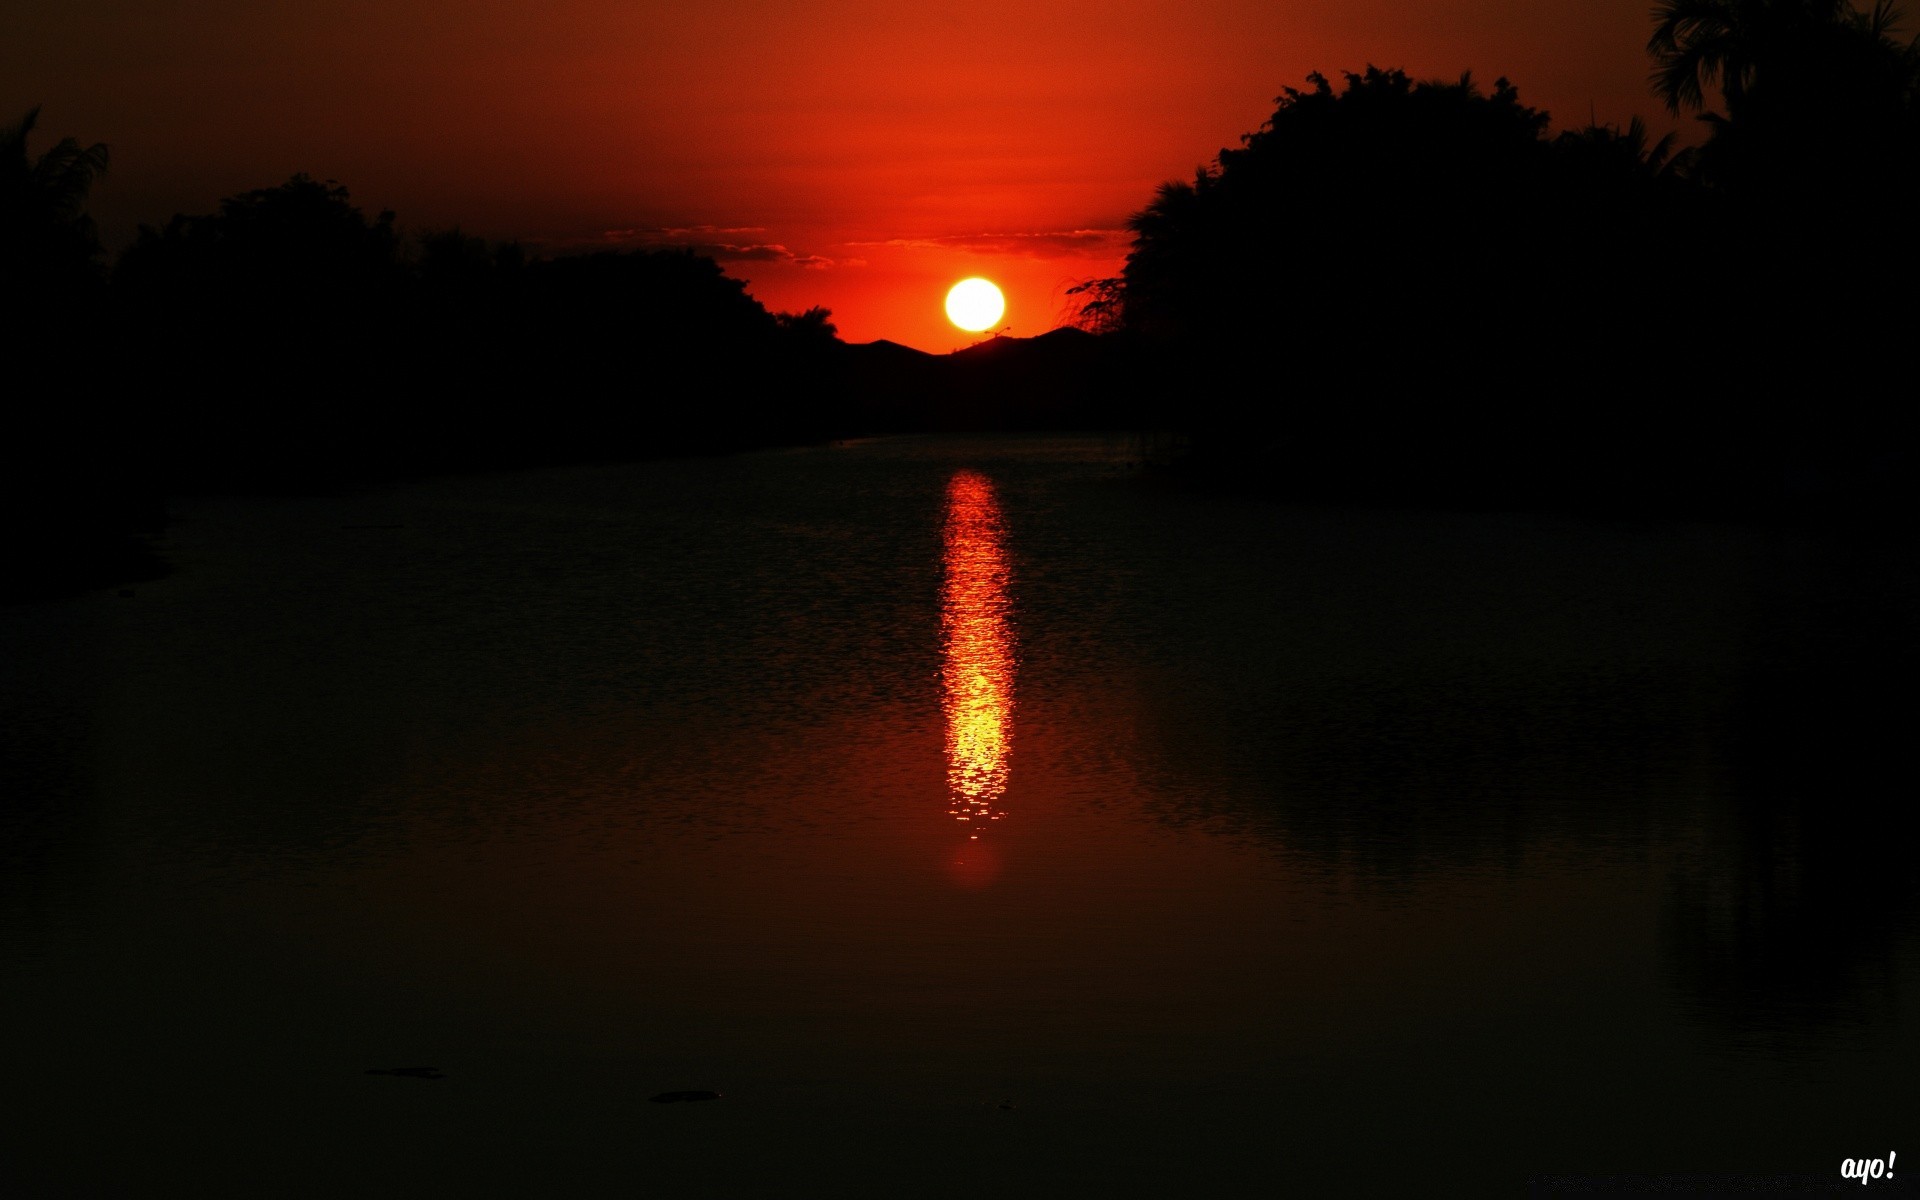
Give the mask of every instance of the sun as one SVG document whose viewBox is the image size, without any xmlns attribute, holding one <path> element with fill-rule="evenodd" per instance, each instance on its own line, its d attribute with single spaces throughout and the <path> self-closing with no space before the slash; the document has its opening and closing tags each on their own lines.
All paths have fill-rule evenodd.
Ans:
<svg viewBox="0 0 1920 1200">
<path fill-rule="evenodd" d="M 971 332 L 981 332 L 994 326 L 1005 313 L 1005 302 L 1001 290 L 988 279 L 974 277 L 957 282 L 946 295 L 945 309 L 950 321 L 959 328 Z"/>
</svg>

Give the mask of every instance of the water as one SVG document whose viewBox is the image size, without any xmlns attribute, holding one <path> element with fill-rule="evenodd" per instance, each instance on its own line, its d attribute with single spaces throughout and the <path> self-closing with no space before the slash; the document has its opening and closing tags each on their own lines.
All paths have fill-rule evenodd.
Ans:
<svg viewBox="0 0 1920 1200">
<path fill-rule="evenodd" d="M 443 480 L 341 498 L 185 502 L 169 537 L 171 578 L 0 617 L 6 796 L 0 925 L 6 1077 L 0 1175 L 30 1192 L 141 1191 L 183 1182 L 209 1194 L 664 1190 L 696 1194 L 1193 1194 L 1219 1187 L 1369 1194 L 1517 1193 L 1534 1174 L 1838 1172 L 1842 1158 L 1898 1152 L 1916 1120 L 1916 889 L 1909 841 L 1916 584 L 1898 539 L 1688 523 L 1320 509 L 1193 495 L 1136 478 L 1120 441 L 902 439 L 723 459 Z M 719 1090 L 718 1103 L 650 1104 L 672 1090 Z M 443 1080 L 366 1073 L 431 1064 Z"/>
</svg>

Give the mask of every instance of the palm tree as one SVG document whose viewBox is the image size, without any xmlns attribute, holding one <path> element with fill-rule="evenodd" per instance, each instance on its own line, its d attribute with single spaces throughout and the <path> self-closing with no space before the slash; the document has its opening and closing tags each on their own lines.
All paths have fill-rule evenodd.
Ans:
<svg viewBox="0 0 1920 1200">
<path fill-rule="evenodd" d="M 1596 171 L 1609 170 L 1619 178 L 1670 179 L 1676 172 L 1676 164 L 1682 160 L 1673 153 L 1677 135 L 1670 132 L 1649 145 L 1649 131 L 1642 117 L 1633 115 L 1625 132 L 1613 125 L 1592 124 L 1582 129 L 1563 131 L 1555 141 L 1556 147 L 1564 157 L 1574 158 L 1591 165 Z"/>
<path fill-rule="evenodd" d="M 1830 20 L 1846 7 L 1844 0 L 1664 0 L 1653 9 L 1656 25 L 1646 47 L 1654 62 L 1651 78 L 1653 89 L 1673 113 L 1704 108 L 1708 89 L 1718 84 L 1730 110 L 1739 111 L 1758 76 L 1769 73 L 1774 61 L 1790 53 L 1786 29 L 1817 6 Z"/>
<path fill-rule="evenodd" d="M 1850 0 L 1660 0 L 1648 48 L 1653 60 L 1652 87 L 1672 111 L 1695 110 L 1713 131 L 1697 157 L 1699 178 L 1751 196 L 1770 195 L 1790 207 L 1817 193 L 1835 211 L 1863 195 L 1910 188 L 1920 167 L 1920 106 L 1920 43 L 1896 41 L 1897 19 L 1892 0 L 1877 0 L 1871 11 L 1859 11 Z M 1724 99 L 1724 113 L 1704 111 L 1715 87 Z"/>
<path fill-rule="evenodd" d="M 0 264 L 29 291 L 88 274 L 99 249 L 95 226 L 85 210 L 93 180 L 108 168 L 108 148 L 101 143 L 85 147 L 69 136 L 35 159 L 29 156 L 26 144 L 38 121 L 40 110 L 36 105 L 10 128 L 0 128 Z"/>
<path fill-rule="evenodd" d="M 1652 87 L 1672 112 L 1705 108 L 1708 89 L 1718 86 L 1725 98 L 1728 119 L 1739 120 L 1756 89 L 1804 88 L 1840 70 L 1895 81 L 1910 88 L 1917 54 L 1915 42 L 1902 46 L 1892 37 L 1899 24 L 1892 0 L 1878 0 L 1871 12 L 1858 12 L 1849 0 L 1663 0 L 1654 7 L 1655 29 L 1647 45 L 1653 60 Z"/>
</svg>

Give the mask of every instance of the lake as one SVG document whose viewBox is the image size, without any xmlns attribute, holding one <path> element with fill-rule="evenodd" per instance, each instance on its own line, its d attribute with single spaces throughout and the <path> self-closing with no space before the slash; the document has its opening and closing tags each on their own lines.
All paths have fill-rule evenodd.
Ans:
<svg viewBox="0 0 1920 1200">
<path fill-rule="evenodd" d="M 893 438 L 709 459 L 440 479 L 330 497 L 181 500 L 162 548 L 173 574 L 129 589 L 0 610 L 5 869 L 0 891 L 6 1106 L 0 1168 L 11 1193 L 394 1194 L 413 1192 L 918 1195 L 1523 1194 L 1531 1176 L 1839 1174 L 1843 1158 L 1912 1153 L 1920 1043 L 1920 901 L 1910 841 L 1920 594 L 1908 532 L 1306 506 L 1204 493 L 1141 474 L 1125 438 Z"/>
</svg>

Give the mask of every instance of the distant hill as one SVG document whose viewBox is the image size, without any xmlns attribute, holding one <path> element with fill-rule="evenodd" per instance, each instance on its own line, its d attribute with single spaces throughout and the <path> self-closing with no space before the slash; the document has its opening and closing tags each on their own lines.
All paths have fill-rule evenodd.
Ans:
<svg viewBox="0 0 1920 1200">
<path fill-rule="evenodd" d="M 930 354 L 884 340 L 845 346 L 843 383 L 872 427 L 947 431 L 1100 427 L 1127 425 L 1129 416 L 1117 408 L 1122 389 L 1116 387 L 1118 347 L 1114 341 L 1068 326 L 1029 338 L 997 336 L 945 355 Z"/>
</svg>

